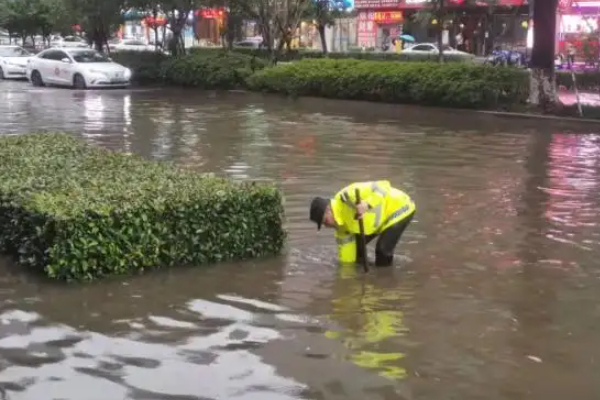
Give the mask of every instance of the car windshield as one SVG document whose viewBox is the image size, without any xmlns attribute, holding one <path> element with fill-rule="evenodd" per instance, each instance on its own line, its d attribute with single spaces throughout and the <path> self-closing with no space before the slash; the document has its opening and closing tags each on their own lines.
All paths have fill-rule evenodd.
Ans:
<svg viewBox="0 0 600 400">
<path fill-rule="evenodd" d="M 72 52 L 71 55 L 76 62 L 81 63 L 93 63 L 110 62 L 110 59 L 105 55 L 93 50 L 83 51 Z"/>
<path fill-rule="evenodd" d="M 0 57 L 25 57 L 30 56 L 30 53 L 26 50 L 20 47 L 0 47 Z"/>
<path fill-rule="evenodd" d="M 443 45 L 442 48 L 445 51 L 452 51 L 455 49 L 451 47 L 452 46 L 447 45 Z"/>
</svg>

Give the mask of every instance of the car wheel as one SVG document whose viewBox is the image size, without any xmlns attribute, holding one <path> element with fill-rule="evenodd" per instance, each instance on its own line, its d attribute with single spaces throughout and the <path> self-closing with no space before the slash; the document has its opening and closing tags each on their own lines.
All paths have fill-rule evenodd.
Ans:
<svg viewBox="0 0 600 400">
<path fill-rule="evenodd" d="M 33 86 L 40 87 L 44 86 L 44 83 L 40 73 L 36 70 L 34 70 L 31 74 L 31 81 L 33 85 Z"/>
<path fill-rule="evenodd" d="M 73 80 L 73 86 L 75 89 L 79 89 L 82 90 L 87 88 L 87 86 L 84 77 L 80 74 L 75 74 Z"/>
<path fill-rule="evenodd" d="M 3 71 L 1 67 L 0 68 L 0 80 L 4 80 L 5 78 L 4 72 Z"/>
</svg>

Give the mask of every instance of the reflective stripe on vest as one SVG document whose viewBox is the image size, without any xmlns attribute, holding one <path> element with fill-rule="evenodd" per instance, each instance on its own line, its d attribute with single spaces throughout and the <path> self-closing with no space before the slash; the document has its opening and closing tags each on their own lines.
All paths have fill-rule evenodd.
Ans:
<svg viewBox="0 0 600 400">
<path fill-rule="evenodd" d="M 348 244 L 348 243 L 352 243 L 355 239 L 354 235 L 348 235 L 350 236 L 340 237 L 336 237 L 336 241 L 338 245 L 342 246 Z"/>
<path fill-rule="evenodd" d="M 406 212 L 412 207 L 410 206 L 414 206 L 414 202 L 410 200 L 410 203 L 408 203 L 402 207 L 392 213 L 384 222 L 378 232 L 378 234 L 381 233 L 381 229 L 384 227 L 394 219 L 399 217 Z"/>
<path fill-rule="evenodd" d="M 371 191 L 380 195 L 384 197 L 388 194 L 386 190 L 385 190 L 376 182 L 372 182 L 370 186 Z M 355 207 L 355 204 L 352 203 L 349 193 L 345 191 L 340 195 L 342 202 L 350 206 Z"/>
</svg>

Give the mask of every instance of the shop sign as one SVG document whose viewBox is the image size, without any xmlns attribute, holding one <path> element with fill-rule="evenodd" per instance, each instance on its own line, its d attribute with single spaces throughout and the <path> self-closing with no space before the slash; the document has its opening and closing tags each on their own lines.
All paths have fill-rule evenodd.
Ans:
<svg viewBox="0 0 600 400">
<path fill-rule="evenodd" d="M 392 8 L 399 8 L 403 4 L 404 0 L 355 0 L 354 7 L 357 9 L 371 9 Z"/>
<path fill-rule="evenodd" d="M 373 14 L 373 20 L 378 23 L 390 23 L 399 22 L 403 20 L 403 15 L 401 11 L 378 11 Z"/>
<path fill-rule="evenodd" d="M 202 19 L 218 19 L 222 17 L 223 17 L 223 9 L 210 8 L 206 8 L 206 9 L 197 10 L 196 12 L 196 16 L 200 15 Z"/>
</svg>

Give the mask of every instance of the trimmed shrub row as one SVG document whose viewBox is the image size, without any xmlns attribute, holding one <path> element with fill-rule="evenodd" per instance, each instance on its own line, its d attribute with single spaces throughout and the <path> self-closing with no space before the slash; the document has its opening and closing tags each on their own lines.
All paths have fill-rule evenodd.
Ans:
<svg viewBox="0 0 600 400">
<path fill-rule="evenodd" d="M 282 53 L 277 60 L 286 62 L 304 59 L 321 59 L 325 58 L 334 59 L 357 59 L 375 61 L 438 61 L 438 56 L 434 54 L 413 54 L 409 55 L 405 53 L 390 53 L 362 51 L 336 52 L 332 52 L 325 54 L 320 51 L 308 50 L 290 50 Z M 234 48 L 231 52 L 268 60 L 271 58 L 271 53 L 264 49 L 244 48 Z M 465 62 L 472 61 L 475 57 L 467 56 L 461 56 L 453 54 L 445 54 L 444 59 L 448 62 Z M 193 54 L 206 54 L 223 52 L 223 48 L 194 48 L 189 51 Z"/>
<path fill-rule="evenodd" d="M 522 70 L 465 64 L 405 63 L 364 61 L 360 60 L 324 60 L 303 60 L 258 71 L 248 79 L 249 88 L 253 90 L 280 93 L 296 96 L 314 96 L 341 99 L 348 99 L 467 108 L 488 108 L 501 109 L 525 104 L 528 94 L 528 73 Z"/>
<path fill-rule="evenodd" d="M 155 77 L 153 82 L 206 89 L 233 89 L 246 88 L 252 90 L 279 93 L 298 96 L 302 95 L 334 98 L 455 107 L 487 109 L 504 109 L 524 104 L 527 99 L 529 85 L 527 72 L 522 70 L 461 63 L 441 64 L 424 62 L 420 63 L 410 63 L 341 59 L 307 59 L 267 68 L 267 62 L 259 58 L 240 54 L 211 49 L 176 58 L 166 57 L 160 54 L 115 53 L 115 60 L 133 69 L 134 76 L 141 75 L 139 82 L 145 83 Z M 143 59 L 148 59 L 149 68 L 136 63 Z"/>
<path fill-rule="evenodd" d="M 0 251 L 15 256 L 22 265 L 43 271 L 51 278 L 65 280 L 91 280 L 108 276 L 142 272 L 146 269 L 179 265 L 197 265 L 227 260 L 249 258 L 279 253 L 283 247 L 286 234 L 282 227 L 283 217 L 282 195 L 274 186 L 243 183 L 198 174 L 167 163 L 151 162 L 140 158 L 89 146 L 64 134 L 32 134 L 0 138 Z"/>
<path fill-rule="evenodd" d="M 141 84 L 166 84 L 207 89 L 236 89 L 245 86 L 245 81 L 255 70 L 265 68 L 267 64 L 265 60 L 243 54 L 221 51 L 195 53 L 180 57 L 171 57 L 161 53 L 132 51 L 114 52 L 111 56 L 115 62 L 125 65 L 133 71 L 133 82 Z"/>
</svg>

